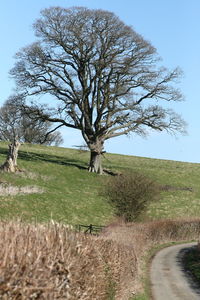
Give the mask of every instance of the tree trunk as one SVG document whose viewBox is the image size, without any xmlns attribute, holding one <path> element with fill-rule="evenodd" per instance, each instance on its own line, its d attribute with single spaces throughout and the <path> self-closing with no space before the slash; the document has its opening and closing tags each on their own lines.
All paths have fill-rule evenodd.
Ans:
<svg viewBox="0 0 200 300">
<path fill-rule="evenodd" d="M 102 161 L 101 159 L 103 151 L 104 140 L 97 137 L 95 137 L 87 143 L 88 147 L 90 150 L 90 157 L 89 168 L 89 172 L 95 172 L 93 173 L 103 174 Z"/>
<path fill-rule="evenodd" d="M 4 164 L 0 166 L 1 170 L 6 171 L 4 172 L 9 172 L 13 173 L 17 171 L 18 170 L 17 163 L 18 151 L 21 144 L 16 140 L 15 139 L 13 143 L 9 145 L 9 149 L 8 153 L 7 158 Z"/>
<path fill-rule="evenodd" d="M 95 172 L 93 173 L 103 174 L 103 170 L 102 166 L 101 157 L 102 154 L 96 151 L 92 151 L 91 149 L 90 157 L 89 172 Z"/>
</svg>

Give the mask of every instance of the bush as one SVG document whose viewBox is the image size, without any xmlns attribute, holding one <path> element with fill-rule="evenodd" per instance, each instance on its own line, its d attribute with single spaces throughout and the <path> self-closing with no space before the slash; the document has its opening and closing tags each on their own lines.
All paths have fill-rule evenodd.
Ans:
<svg viewBox="0 0 200 300">
<path fill-rule="evenodd" d="M 109 179 L 106 185 L 104 193 L 108 198 L 111 203 L 115 207 L 116 211 L 116 215 L 123 218 L 127 222 L 131 222 L 137 220 L 140 215 L 145 211 L 149 203 L 157 199 L 159 194 L 159 188 L 157 184 L 147 177 L 141 174 L 134 173 L 132 174 L 125 174 L 118 176 L 113 177 Z"/>
</svg>

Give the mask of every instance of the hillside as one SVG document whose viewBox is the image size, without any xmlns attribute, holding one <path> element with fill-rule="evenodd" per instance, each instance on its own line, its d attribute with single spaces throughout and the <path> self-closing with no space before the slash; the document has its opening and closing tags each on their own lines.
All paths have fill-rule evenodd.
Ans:
<svg viewBox="0 0 200 300">
<path fill-rule="evenodd" d="M 100 176 L 86 172 L 89 153 L 87 152 L 71 149 L 26 144 L 21 146 L 19 153 L 18 165 L 22 171 L 16 174 L 0 174 L 0 219 L 10 219 L 19 217 L 23 220 L 40 222 L 47 221 L 51 219 L 69 224 L 107 224 L 113 221 L 113 210 L 104 198 L 99 195 L 99 191 L 107 177 L 106 175 Z M 166 218 L 192 217 L 199 216 L 200 212 L 200 207 L 199 203 L 200 195 L 199 183 L 200 171 L 200 164 L 196 164 L 128 156 L 112 154 L 106 154 L 102 161 L 105 168 L 121 172 L 128 170 L 140 172 L 149 176 L 164 186 L 160 202 L 154 203 L 149 209 L 144 219 L 148 220 Z M 4 162 L 7 151 L 7 143 L 0 143 L 0 164 Z"/>
<path fill-rule="evenodd" d="M 0 249 L 0 295 L 6 299 L 21 299 L 25 297 L 33 299 L 53 299 L 88 300 L 92 299 L 103 300 L 148 300 L 150 292 L 147 276 L 148 265 L 146 265 L 154 251 L 159 248 L 161 244 L 182 241 L 197 240 L 199 236 L 200 224 L 198 217 L 200 212 L 199 204 L 200 194 L 198 183 L 200 172 L 200 164 L 195 164 L 112 154 L 105 154 L 103 163 L 105 168 L 122 173 L 126 171 L 143 173 L 158 182 L 163 189 L 160 200 L 149 207 L 147 214 L 142 216 L 141 222 L 124 224 L 120 222 L 113 223 L 114 217 L 114 211 L 107 201 L 99 193 L 109 175 L 101 176 L 87 172 L 88 152 L 62 148 L 33 145 L 23 145 L 20 150 L 18 164 L 21 170 L 16 174 L 0 173 Z M 70 224 L 109 224 L 99 237 L 82 234 L 73 231 L 61 223 Z M 0 164 L 4 162 L 7 151 L 7 143 L 0 143 Z M 172 220 L 161 220 L 169 217 Z M 23 222 L 14 220 L 20 218 Z M 52 219 L 59 222 L 49 222 Z M 41 222 L 48 222 L 44 226 Z"/>
</svg>

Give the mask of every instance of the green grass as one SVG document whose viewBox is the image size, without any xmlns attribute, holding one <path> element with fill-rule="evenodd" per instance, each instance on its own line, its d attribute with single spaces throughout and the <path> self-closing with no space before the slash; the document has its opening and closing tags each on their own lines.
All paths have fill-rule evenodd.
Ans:
<svg viewBox="0 0 200 300">
<path fill-rule="evenodd" d="M 11 196 L 0 196 L 0 217 L 8 219 L 12 218 L 19 217 L 27 221 L 33 221 L 42 222 L 52 219 L 56 221 L 70 224 L 85 223 L 104 224 L 108 222 L 112 216 L 112 209 L 103 198 L 98 196 L 98 189 L 101 179 L 100 177 L 94 174 L 89 174 L 86 170 L 86 160 L 76 150 L 72 150 L 61 148 L 32 145 L 23 145 L 19 153 L 18 166 L 25 171 L 17 174 L 10 174 L 0 173 L 0 180 L 8 183 L 14 186 L 37 186 L 45 191 L 40 194 L 35 194 Z M 5 157 L 6 145 L 1 143 L 0 158 L 3 163 Z"/>
<path fill-rule="evenodd" d="M 149 298 L 146 298 L 148 297 L 144 294 L 139 294 L 141 295 L 138 295 L 129 299 L 130 300 L 149 300 Z"/>
<path fill-rule="evenodd" d="M 107 177 L 106 175 L 101 176 L 87 172 L 87 166 L 89 158 L 89 153 L 71 149 L 33 145 L 22 145 L 19 152 L 18 166 L 25 171 L 17 174 L 10 174 L 0 173 L 0 180 L 14 186 L 36 186 L 42 189 L 43 193 L 38 194 L 20 195 L 10 196 L 6 195 L 0 196 L 0 219 L 9 219 L 19 217 L 26 221 L 32 221 L 43 222 L 52 219 L 56 221 L 71 224 L 107 224 L 113 220 L 113 209 L 103 197 L 99 195 L 99 191 Z M 123 172 L 127 170 L 140 172 L 149 176 L 160 184 L 173 186 L 177 188 L 162 192 L 161 201 L 155 203 L 150 206 L 145 216 L 143 216 L 146 220 L 151 219 L 186 217 L 196 217 L 200 215 L 200 192 L 199 188 L 200 168 L 200 164 L 196 164 L 162 160 L 112 154 L 105 154 L 103 161 L 104 167 L 115 171 Z M 7 150 L 7 143 L 0 143 L 0 164 L 5 161 Z"/>
<path fill-rule="evenodd" d="M 200 283 L 200 253 L 199 249 L 195 247 L 196 248 L 192 248 L 185 254 L 184 259 L 184 265 L 186 270 L 189 271 L 195 281 L 198 285 L 199 287 Z"/>
</svg>

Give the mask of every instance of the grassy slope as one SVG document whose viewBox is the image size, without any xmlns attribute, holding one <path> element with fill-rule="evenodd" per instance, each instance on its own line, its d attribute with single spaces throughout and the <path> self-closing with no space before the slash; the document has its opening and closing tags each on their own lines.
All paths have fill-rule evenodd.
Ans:
<svg viewBox="0 0 200 300">
<path fill-rule="evenodd" d="M 184 262 L 185 270 L 189 271 L 189 274 L 192 275 L 193 280 L 195 281 L 199 288 L 200 284 L 200 254 L 199 247 L 193 247 L 195 248 L 191 248 L 185 255 L 184 258 Z"/>
<path fill-rule="evenodd" d="M 86 170 L 89 155 L 86 151 L 81 153 L 77 150 L 53 147 L 49 147 L 34 145 L 23 145 L 20 150 L 18 163 L 19 167 L 26 171 L 18 174 L 0 174 L 0 181 L 6 182 L 14 186 L 38 186 L 44 189 L 44 193 L 40 194 L 19 195 L 11 196 L 5 195 L 0 197 L 0 218 L 7 218 L 20 217 L 25 220 L 30 221 L 45 221 L 51 218 L 57 221 L 65 222 L 69 224 L 76 224 L 80 223 L 87 224 L 105 224 L 111 221 L 113 217 L 113 210 L 102 197 L 98 196 L 98 191 L 101 186 L 107 177 L 89 173 Z M 113 170 L 122 171 L 126 170 L 139 171 L 148 175 L 153 178 L 161 184 L 174 186 L 178 188 L 163 192 L 161 201 L 152 205 L 149 209 L 146 218 L 151 219 L 196 216 L 200 216 L 200 207 L 199 203 L 200 195 L 199 185 L 200 169 L 200 164 L 194 164 L 136 157 L 111 154 L 106 154 L 103 163 L 105 167 Z M 0 165 L 5 160 L 7 149 L 6 143 L 0 143 Z M 189 187 L 193 191 L 180 189 Z"/>
</svg>

